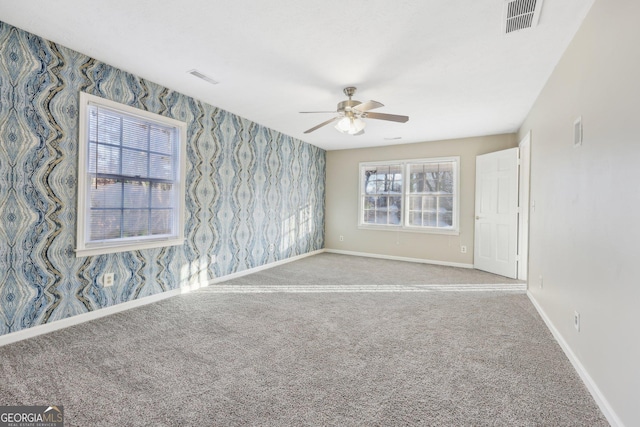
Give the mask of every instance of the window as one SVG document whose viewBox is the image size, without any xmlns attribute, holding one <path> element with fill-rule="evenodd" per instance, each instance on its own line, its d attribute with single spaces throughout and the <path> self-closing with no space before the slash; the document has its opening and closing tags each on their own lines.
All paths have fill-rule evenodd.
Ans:
<svg viewBox="0 0 640 427">
<path fill-rule="evenodd" d="M 182 244 L 184 240 L 184 193 L 186 124 L 178 121 L 84 93 L 80 93 L 80 120 L 78 182 L 78 205 L 77 256 L 84 256 Z"/>
<path fill-rule="evenodd" d="M 359 227 L 364 228 L 432 232 L 457 234 L 459 218 L 458 206 L 459 194 L 459 157 L 449 157 L 445 158 L 422 159 L 387 162 L 360 163 L 360 208 Z"/>
<path fill-rule="evenodd" d="M 389 225 L 401 225 L 402 221 L 402 164 L 387 164 L 381 165 L 365 166 L 363 173 L 364 177 L 363 214 L 363 224 Z"/>
</svg>

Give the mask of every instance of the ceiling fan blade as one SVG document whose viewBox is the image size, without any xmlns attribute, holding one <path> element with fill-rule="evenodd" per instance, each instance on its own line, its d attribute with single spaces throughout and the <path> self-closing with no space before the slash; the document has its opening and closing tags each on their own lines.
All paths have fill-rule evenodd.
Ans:
<svg viewBox="0 0 640 427">
<path fill-rule="evenodd" d="M 332 111 L 300 111 L 299 113 L 305 114 L 308 113 L 336 113 L 336 111 L 334 110 Z"/>
<path fill-rule="evenodd" d="M 376 101 L 370 100 L 353 107 L 353 109 L 363 112 L 378 108 L 385 106 L 381 103 Z"/>
<path fill-rule="evenodd" d="M 366 118 L 382 120 L 392 121 L 404 123 L 408 121 L 409 117 L 408 116 L 380 113 L 367 113 Z"/>
<path fill-rule="evenodd" d="M 304 132 L 305 134 L 310 133 L 322 127 L 340 119 L 340 117 L 334 117 L 315 126 L 311 128 Z"/>
</svg>

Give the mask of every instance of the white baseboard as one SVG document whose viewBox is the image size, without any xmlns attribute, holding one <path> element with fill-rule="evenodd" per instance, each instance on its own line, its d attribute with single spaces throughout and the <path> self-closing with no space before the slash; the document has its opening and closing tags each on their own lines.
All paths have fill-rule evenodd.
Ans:
<svg viewBox="0 0 640 427">
<path fill-rule="evenodd" d="M 187 293 L 202 287 L 240 277 L 260 271 L 268 269 L 313 255 L 324 252 L 324 249 L 319 250 L 277 261 L 250 269 L 213 279 L 207 282 L 193 284 L 177 289 L 168 291 L 119 304 L 44 324 L 0 336 L 0 347 L 6 345 L 65 328 L 114 314 L 120 312 L 153 303 L 182 294 Z"/>
<path fill-rule="evenodd" d="M 531 293 L 527 292 L 529 298 L 543 320 L 579 375 L 597 404 L 609 423 L 614 427 L 624 427 L 624 425 L 594 381 L 558 330 L 555 327 L 545 312 Z"/>
<path fill-rule="evenodd" d="M 465 268 L 473 268 L 472 264 L 459 263 L 424 259 L 403 257 L 387 255 L 383 255 L 370 253 L 347 251 L 334 249 L 324 249 L 325 252 L 347 255 L 393 260 L 437 265 L 456 267 Z"/>
<path fill-rule="evenodd" d="M 5 345 L 55 331 L 86 322 L 107 316 L 123 311 L 160 301 L 183 293 L 183 289 L 176 289 L 111 306 L 81 314 L 44 324 L 31 327 L 26 329 L 0 336 L 0 346 Z"/>
</svg>

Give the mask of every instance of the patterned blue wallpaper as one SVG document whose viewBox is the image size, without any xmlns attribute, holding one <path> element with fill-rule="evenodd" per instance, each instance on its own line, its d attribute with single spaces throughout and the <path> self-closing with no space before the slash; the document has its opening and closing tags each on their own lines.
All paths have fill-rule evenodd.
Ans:
<svg viewBox="0 0 640 427">
<path fill-rule="evenodd" d="M 324 243 L 324 208 L 325 154 L 323 150 L 140 78 L 11 26 L 0 21 L 0 335 L 233 273 L 322 248 Z M 182 246 L 79 258 L 74 253 L 76 228 L 78 104 L 81 91 L 188 122 L 186 244 Z M 116 286 L 102 288 L 98 278 L 105 272 L 115 272 Z M 217 263 L 210 263 L 212 254 L 217 256 Z"/>
</svg>

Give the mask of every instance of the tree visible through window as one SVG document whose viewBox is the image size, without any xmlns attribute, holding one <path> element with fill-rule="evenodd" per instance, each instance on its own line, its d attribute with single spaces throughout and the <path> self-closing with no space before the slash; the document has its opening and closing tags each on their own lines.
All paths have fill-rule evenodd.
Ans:
<svg viewBox="0 0 640 427">
<path fill-rule="evenodd" d="M 392 228 L 413 229 L 425 231 L 457 231 L 458 217 L 458 157 L 450 158 L 424 159 L 391 162 L 361 163 L 360 168 L 361 189 L 359 226 L 378 228 L 388 227 Z"/>
<path fill-rule="evenodd" d="M 454 162 L 429 162 L 429 163 L 408 164 L 410 180 L 407 197 L 408 205 L 408 226 L 449 228 L 453 226 L 454 196 Z"/>
<path fill-rule="evenodd" d="M 185 127 L 184 123 L 88 95 L 81 94 L 81 118 L 83 122 L 80 141 L 81 145 L 79 163 L 80 185 L 78 233 L 78 252 L 105 253 L 147 247 L 164 246 L 182 243 L 183 237 L 184 182 L 182 161 Z"/>
<path fill-rule="evenodd" d="M 379 165 L 377 166 L 365 167 L 364 173 L 365 179 L 364 189 L 366 197 L 364 198 L 363 213 L 363 219 L 365 223 L 388 225 L 397 225 L 401 224 L 402 216 L 402 165 Z"/>
</svg>

